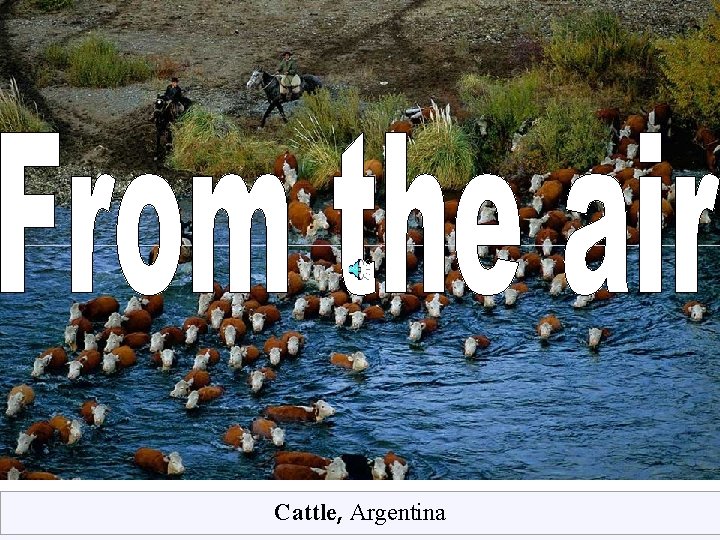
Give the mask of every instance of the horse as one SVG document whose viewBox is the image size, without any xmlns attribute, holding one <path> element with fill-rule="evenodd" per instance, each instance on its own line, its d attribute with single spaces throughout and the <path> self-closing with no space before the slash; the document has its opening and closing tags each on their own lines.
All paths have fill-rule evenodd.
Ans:
<svg viewBox="0 0 720 540">
<path fill-rule="evenodd" d="M 172 147 L 172 131 L 170 127 L 179 117 L 182 112 L 179 104 L 174 103 L 162 94 L 158 94 L 155 101 L 152 119 L 154 121 L 156 129 L 156 147 L 154 160 L 158 161 L 161 150 L 161 140 L 163 136 L 167 137 L 165 145 L 166 149 Z"/>
<path fill-rule="evenodd" d="M 285 115 L 282 105 L 285 102 L 298 100 L 305 92 L 312 94 L 322 87 L 322 83 L 320 79 L 313 75 L 304 75 L 300 76 L 301 80 L 300 92 L 296 94 L 289 93 L 284 95 L 280 93 L 280 85 L 277 77 L 270 74 L 261 69 L 255 69 L 246 84 L 247 89 L 261 88 L 265 92 L 269 106 L 263 116 L 260 127 L 264 127 L 267 119 L 275 108 L 277 108 L 284 122 L 288 121 Z"/>
</svg>

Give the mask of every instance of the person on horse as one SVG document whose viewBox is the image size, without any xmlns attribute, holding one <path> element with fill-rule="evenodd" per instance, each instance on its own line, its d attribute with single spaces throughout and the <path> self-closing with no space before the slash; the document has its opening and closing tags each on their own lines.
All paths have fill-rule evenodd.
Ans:
<svg viewBox="0 0 720 540">
<path fill-rule="evenodd" d="M 297 63 L 291 51 L 285 51 L 278 69 L 280 86 L 280 93 L 282 98 L 287 99 L 293 99 L 298 97 L 300 93 L 301 80 L 297 72 Z"/>
<path fill-rule="evenodd" d="M 178 77 L 172 77 L 171 82 L 167 87 L 164 95 L 166 99 L 172 102 L 175 107 L 176 105 L 178 115 L 181 114 L 189 108 L 190 104 L 190 100 L 183 95 L 183 91 L 179 85 L 179 81 Z"/>
</svg>

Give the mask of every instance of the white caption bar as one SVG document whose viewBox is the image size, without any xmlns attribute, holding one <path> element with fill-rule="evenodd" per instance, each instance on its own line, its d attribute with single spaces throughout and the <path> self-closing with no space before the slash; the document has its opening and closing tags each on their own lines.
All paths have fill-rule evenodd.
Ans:
<svg viewBox="0 0 720 540">
<path fill-rule="evenodd" d="M 0 501 L 0 534 L 69 535 L 196 535 L 206 537 L 210 535 L 297 534 L 313 535 L 326 534 L 449 534 L 581 535 L 585 534 L 606 535 L 708 535 L 720 533 L 720 522 L 717 518 L 720 495 L 716 492 L 373 492 L 101 492 L 4 492 Z M 399 520 L 398 516 L 416 518 Z M 439 519 L 441 509 L 445 519 Z"/>
</svg>

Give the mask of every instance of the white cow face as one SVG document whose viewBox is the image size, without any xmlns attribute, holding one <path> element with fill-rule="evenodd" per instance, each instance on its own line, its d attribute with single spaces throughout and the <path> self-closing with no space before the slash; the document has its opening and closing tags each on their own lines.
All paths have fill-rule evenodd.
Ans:
<svg viewBox="0 0 720 540">
<path fill-rule="evenodd" d="M 104 326 L 106 328 L 116 328 L 121 326 L 123 322 L 127 320 L 127 317 L 125 317 L 119 313 L 117 312 L 111 314 Z"/>
<path fill-rule="evenodd" d="M 294 319 L 299 320 L 303 320 L 305 316 L 305 310 L 309 304 L 305 298 L 298 298 L 295 303 L 292 314 Z"/>
<path fill-rule="evenodd" d="M 386 465 L 383 457 L 376 457 L 373 462 L 372 475 L 374 480 L 383 480 L 387 479 Z"/>
<path fill-rule="evenodd" d="M 452 294 L 456 297 L 460 298 L 464 295 L 465 291 L 465 281 L 458 279 L 451 283 L 452 290 Z"/>
<path fill-rule="evenodd" d="M 553 245 L 551 240 L 549 239 L 551 238 L 545 238 L 542 245 L 543 254 L 546 258 L 547 257 L 552 254 Z"/>
<path fill-rule="evenodd" d="M 366 314 L 357 310 L 356 312 L 352 313 L 350 317 L 351 317 L 351 329 L 357 330 L 362 326 L 366 316 Z"/>
<path fill-rule="evenodd" d="M 408 471 L 408 465 L 403 465 L 398 461 L 394 461 L 390 468 L 392 480 L 404 480 Z"/>
<path fill-rule="evenodd" d="M 196 355 L 194 362 L 193 369 L 202 370 L 206 370 L 209 362 L 210 356 L 209 351 L 204 354 L 200 354 Z"/>
<path fill-rule="evenodd" d="M 74 320 L 82 317 L 82 314 L 80 308 L 80 304 L 76 302 L 71 305 L 69 319 L 69 321 L 73 321 Z"/>
<path fill-rule="evenodd" d="M 171 397 L 176 398 L 182 398 L 187 397 L 190 392 L 191 387 L 193 382 L 193 378 L 188 381 L 182 380 L 177 382 L 173 390 L 170 394 Z"/>
<path fill-rule="evenodd" d="M 553 259 L 547 258 L 541 260 L 541 265 L 543 277 L 545 280 L 549 280 L 553 278 L 554 274 L 555 260 Z"/>
<path fill-rule="evenodd" d="M 77 360 L 70 361 L 68 364 L 69 369 L 68 376 L 68 380 L 75 380 L 80 377 L 83 364 Z"/>
<path fill-rule="evenodd" d="M 93 415 L 93 421 L 94 425 L 98 427 L 104 424 L 106 416 L 108 409 L 105 405 L 99 404 L 92 407 L 91 411 Z"/>
<path fill-rule="evenodd" d="M 103 355 L 102 368 L 104 373 L 109 374 L 115 373 L 117 369 L 117 364 L 120 358 L 116 354 L 111 353 Z"/>
<path fill-rule="evenodd" d="M 219 306 L 212 310 L 211 315 L 211 325 L 213 329 L 218 330 L 224 318 L 225 314 L 224 310 Z"/>
<path fill-rule="evenodd" d="M 91 333 L 89 333 L 85 335 L 84 340 L 84 350 L 97 350 L 97 339 L 95 335 Z"/>
<path fill-rule="evenodd" d="M 236 345 L 231 348 L 229 360 L 228 364 L 231 369 L 238 369 L 242 367 L 242 361 L 244 357 L 247 353 L 247 347 L 241 347 Z"/>
<path fill-rule="evenodd" d="M 432 300 L 424 302 L 428 311 L 428 315 L 435 318 L 439 318 L 441 315 L 441 309 L 442 305 L 439 300 L 439 295 L 435 294 Z"/>
<path fill-rule="evenodd" d="M 334 299 L 331 297 L 324 297 L 320 298 L 320 302 L 319 313 L 320 316 L 329 316 L 332 312 L 334 304 Z"/>
<path fill-rule="evenodd" d="M 300 343 L 300 339 L 296 336 L 291 336 L 288 341 L 287 347 L 288 349 L 288 353 L 292 356 L 296 356 L 299 352 Z"/>
<path fill-rule="evenodd" d="M 316 412 L 316 422 L 322 422 L 324 419 L 334 415 L 336 410 L 323 400 L 319 400 L 314 403 L 314 408 Z"/>
<path fill-rule="evenodd" d="M 602 330 L 598 328 L 589 328 L 589 334 L 588 343 L 589 347 L 593 349 L 598 347 L 600 343 L 602 336 Z"/>
<path fill-rule="evenodd" d="M 171 349 L 164 349 L 160 354 L 162 366 L 162 371 L 167 371 L 171 369 L 173 365 L 174 361 L 174 351 Z"/>
<path fill-rule="evenodd" d="M 504 291 L 505 305 L 507 306 L 511 306 L 515 305 L 518 297 L 518 291 L 514 289 L 509 288 Z"/>
<path fill-rule="evenodd" d="M 347 478 L 348 474 L 345 463 L 341 458 L 337 457 L 330 464 L 326 466 L 325 471 L 326 471 L 325 478 L 327 480 L 343 480 Z"/>
<path fill-rule="evenodd" d="M 552 332 L 552 327 L 548 322 L 541 324 L 539 328 L 540 332 L 540 338 L 543 340 L 547 340 L 550 336 Z"/>
<path fill-rule="evenodd" d="M 350 359 L 352 360 L 352 371 L 357 372 L 363 371 L 369 367 L 369 363 L 366 357 L 363 352 L 359 351 L 350 355 Z"/>
<path fill-rule="evenodd" d="M 21 432 L 18 437 L 17 442 L 17 446 L 15 452 L 16 455 L 21 455 L 25 454 L 29 451 L 30 447 L 33 442 L 37 437 L 35 434 L 28 434 L 24 432 Z"/>
<path fill-rule="evenodd" d="M 252 314 L 251 320 L 253 331 L 257 333 L 262 331 L 264 327 L 266 316 L 264 313 L 259 313 L 257 312 Z"/>
<path fill-rule="evenodd" d="M 22 392 L 15 392 L 8 397 L 6 415 L 9 417 L 13 417 L 17 415 L 21 410 L 24 399 Z"/>
<path fill-rule="evenodd" d="M 340 290 L 340 280 L 342 276 L 338 273 L 328 269 L 327 275 L 328 281 L 327 287 L 330 292 L 334 292 Z"/>
<path fill-rule="evenodd" d="M 244 454 L 251 454 L 254 450 L 254 439 L 251 433 L 245 432 L 242 437 L 241 447 Z"/>
<path fill-rule="evenodd" d="M 237 334 L 237 329 L 232 325 L 227 325 L 224 330 L 224 336 L 225 344 L 229 347 L 234 346 L 236 340 Z"/>
<path fill-rule="evenodd" d="M 474 337 L 468 337 L 464 343 L 464 356 L 469 358 L 473 357 L 475 353 L 477 348 L 477 343 Z"/>
<path fill-rule="evenodd" d="M 516 272 L 516 277 L 517 279 L 521 279 L 525 277 L 525 273 L 527 265 L 527 261 L 525 259 L 521 259 L 517 261 L 518 264 Z"/>
<path fill-rule="evenodd" d="M 66 326 L 64 333 L 64 341 L 66 345 L 75 349 L 77 348 L 76 340 L 77 338 L 77 334 L 79 327 L 71 324 Z"/>
<path fill-rule="evenodd" d="M 43 375 L 52 358 L 51 354 L 43 357 L 39 357 L 34 360 L 33 369 L 31 373 L 31 377 L 39 377 Z"/>
<path fill-rule="evenodd" d="M 261 389 L 266 378 L 265 374 L 258 370 L 254 370 L 250 375 L 250 383 L 252 392 L 259 392 Z"/>
<path fill-rule="evenodd" d="M 301 279 L 305 282 L 309 281 L 313 265 L 312 261 L 306 261 L 300 258 L 297 263 L 298 268 Z"/>
<path fill-rule="evenodd" d="M 276 347 L 275 347 L 271 349 L 269 353 L 269 357 L 271 365 L 276 366 L 280 364 L 282 358 L 281 355 L 282 352 L 280 348 Z"/>
<path fill-rule="evenodd" d="M 191 325 L 186 329 L 186 334 L 185 345 L 192 345 L 196 343 L 198 338 L 199 332 L 199 328 L 195 325 Z"/>
<path fill-rule="evenodd" d="M 284 429 L 277 427 L 271 429 L 271 436 L 272 442 L 275 446 L 280 447 L 284 446 L 285 438 L 285 434 Z"/>
<path fill-rule="evenodd" d="M 200 293 L 198 301 L 198 315 L 201 316 L 205 315 L 214 297 L 214 293 Z"/>
<path fill-rule="evenodd" d="M 414 342 L 420 341 L 422 337 L 422 332 L 426 326 L 424 322 L 420 321 L 414 321 L 409 323 L 410 332 L 409 333 L 409 339 Z"/>
<path fill-rule="evenodd" d="M 401 315 L 402 301 L 402 297 L 395 295 L 392 299 L 390 305 L 390 312 L 394 317 L 398 317 Z"/>
<path fill-rule="evenodd" d="M 124 314 L 126 315 L 133 312 L 138 311 L 143 309 L 143 306 L 139 298 L 133 295 L 128 302 Z"/>
<path fill-rule="evenodd" d="M 161 351 L 164 347 L 165 335 L 159 332 L 156 332 L 151 335 L 150 352 L 153 353 Z"/>
<path fill-rule="evenodd" d="M 177 452 L 172 452 L 168 457 L 168 475 L 180 475 L 184 473 L 185 469 L 183 465 L 182 460 L 180 456 Z"/>
<path fill-rule="evenodd" d="M 342 306 L 337 306 L 334 311 L 335 317 L 335 324 L 339 327 L 344 325 L 348 314 L 348 309 Z"/>
<path fill-rule="evenodd" d="M 81 439 L 83 434 L 82 429 L 82 425 L 77 419 L 73 419 L 70 424 L 70 432 L 67 445 L 72 445 L 76 443 Z"/>
<path fill-rule="evenodd" d="M 189 410 L 198 408 L 199 398 L 199 393 L 196 389 L 189 393 L 185 408 Z"/>
<path fill-rule="evenodd" d="M 691 320 L 698 322 L 703 320 L 704 315 L 708 308 L 700 304 L 694 304 L 690 309 L 690 316 Z"/>
<path fill-rule="evenodd" d="M 111 333 L 108 338 L 103 352 L 109 352 L 119 347 L 123 340 L 123 336 L 113 333 Z"/>
</svg>

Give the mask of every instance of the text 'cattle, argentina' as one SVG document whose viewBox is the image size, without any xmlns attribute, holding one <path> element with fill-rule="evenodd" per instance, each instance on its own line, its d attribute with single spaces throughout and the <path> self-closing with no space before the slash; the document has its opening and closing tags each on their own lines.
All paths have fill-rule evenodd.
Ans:
<svg viewBox="0 0 720 540">
<path fill-rule="evenodd" d="M 230 292 L 250 291 L 250 233 L 252 216 L 258 208 L 264 212 L 267 230 L 267 283 L 269 293 L 287 293 L 288 207 L 285 191 L 278 177 L 269 174 L 259 177 L 249 190 L 241 177 L 232 174 L 222 177 L 213 188 L 212 177 L 193 177 L 193 290 L 198 293 L 214 290 L 213 238 L 216 213 L 226 210 L 230 228 Z M 157 175 L 145 174 L 132 181 L 121 200 L 116 228 L 119 261 L 128 284 L 140 294 L 154 295 L 166 289 L 177 271 L 181 242 L 181 223 L 178 202 L 169 184 Z M 406 134 L 386 134 L 385 216 L 386 224 L 386 293 L 405 293 L 408 214 L 415 209 L 422 213 L 424 233 L 424 291 L 443 292 L 445 243 L 443 194 L 436 178 L 421 174 L 408 185 L 406 170 Z M 592 202 L 599 201 L 605 210 L 602 218 L 575 231 L 567 241 L 565 267 L 568 284 L 577 294 L 590 295 L 606 283 L 610 292 L 627 292 L 626 207 L 622 188 L 612 176 L 589 173 L 573 182 L 567 201 L 567 211 L 585 213 Z M 59 165 L 59 136 L 55 134 L 2 134 L 1 157 L 1 292 L 24 292 L 25 228 L 54 227 L 54 195 L 25 195 L 24 190 L 24 167 Z M 457 259 L 468 288 L 482 295 L 498 294 L 509 287 L 519 263 L 499 258 L 491 268 L 480 263 L 477 246 L 516 246 L 521 243 L 517 202 L 508 184 L 500 177 L 486 174 L 473 178 L 464 189 L 458 206 L 455 235 Z M 363 172 L 363 138 L 361 134 L 342 155 L 341 175 L 334 182 L 334 208 L 342 212 L 341 258 L 345 285 L 352 294 L 363 295 L 375 291 L 374 265 L 364 263 L 363 212 L 374 208 L 375 180 Z M 93 292 L 94 225 L 99 210 L 109 211 L 116 180 L 101 174 L 93 185 L 91 177 L 72 177 L 72 292 Z M 676 247 L 676 292 L 697 292 L 697 238 L 700 213 L 714 210 L 719 178 L 708 174 L 698 182 L 693 176 L 676 178 L 676 236 L 683 239 Z M 662 271 L 661 256 L 661 177 L 642 177 L 641 188 L 640 292 L 660 292 Z M 160 250 L 153 264 L 146 264 L 139 255 L 139 220 L 144 207 L 153 206 L 160 220 Z M 588 250 L 604 240 L 606 256 L 600 266 L 591 270 L 585 262 Z M 485 202 L 491 202 L 497 210 L 497 224 L 479 224 L 478 215 Z"/>
</svg>

